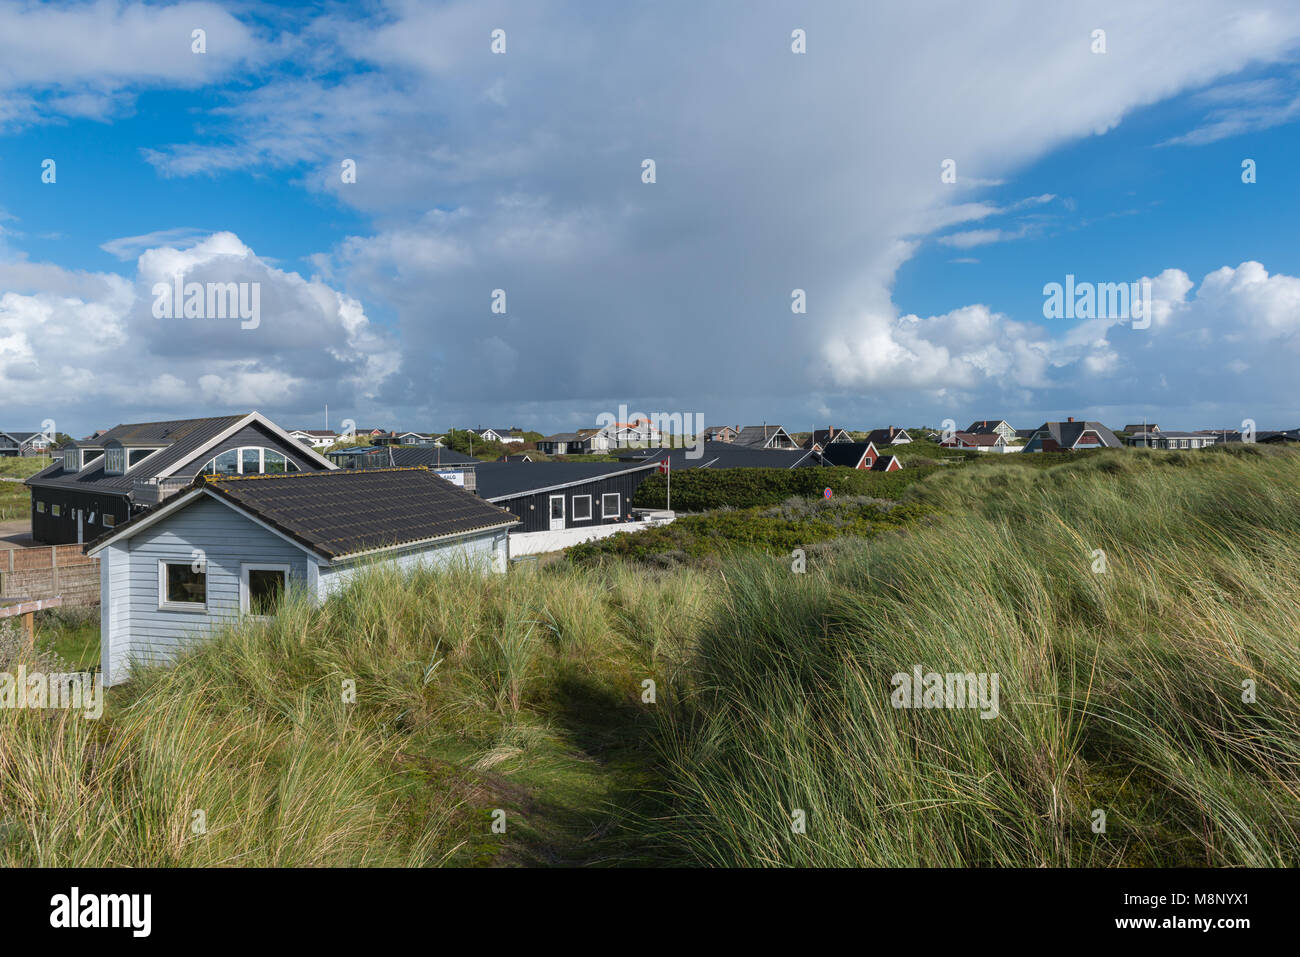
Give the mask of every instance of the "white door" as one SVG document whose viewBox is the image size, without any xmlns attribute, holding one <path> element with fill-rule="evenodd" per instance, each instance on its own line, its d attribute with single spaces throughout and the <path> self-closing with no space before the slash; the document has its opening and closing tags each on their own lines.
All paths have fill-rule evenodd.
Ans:
<svg viewBox="0 0 1300 957">
<path fill-rule="evenodd" d="M 549 498 L 550 521 L 549 526 L 550 530 L 561 530 L 565 528 L 565 499 L 563 495 L 554 495 Z"/>
</svg>

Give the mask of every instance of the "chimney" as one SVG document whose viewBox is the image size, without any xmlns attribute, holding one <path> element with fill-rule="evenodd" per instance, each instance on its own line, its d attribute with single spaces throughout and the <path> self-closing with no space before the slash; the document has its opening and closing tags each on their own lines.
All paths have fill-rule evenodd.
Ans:
<svg viewBox="0 0 1300 957">
<path fill-rule="evenodd" d="M 1074 418 L 1072 416 L 1068 416 L 1070 417 L 1067 417 L 1067 422 L 1072 423 L 1074 422 Z"/>
</svg>

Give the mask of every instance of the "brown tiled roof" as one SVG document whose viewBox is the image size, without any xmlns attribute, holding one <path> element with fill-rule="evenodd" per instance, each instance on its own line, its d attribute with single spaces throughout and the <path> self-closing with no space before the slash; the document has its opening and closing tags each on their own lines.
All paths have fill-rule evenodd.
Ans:
<svg viewBox="0 0 1300 957">
<path fill-rule="evenodd" d="M 518 523 L 516 517 L 439 477 L 424 467 L 322 471 L 253 476 L 200 476 L 194 486 L 204 485 L 250 514 L 331 560 L 345 556 Z"/>
</svg>

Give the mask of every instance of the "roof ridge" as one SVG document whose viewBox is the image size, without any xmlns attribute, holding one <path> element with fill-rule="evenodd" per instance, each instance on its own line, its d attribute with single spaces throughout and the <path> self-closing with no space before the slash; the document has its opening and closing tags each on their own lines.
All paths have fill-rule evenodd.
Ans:
<svg viewBox="0 0 1300 957">
<path fill-rule="evenodd" d="M 361 475 L 379 472 L 408 471 L 430 471 L 425 465 L 414 465 L 412 466 L 392 466 L 364 469 L 345 469 L 310 471 L 303 471 L 249 475 L 225 475 L 213 473 L 202 473 L 196 477 L 196 483 L 213 484 L 235 481 L 246 481 L 270 479 L 279 480 L 327 475 Z"/>
</svg>

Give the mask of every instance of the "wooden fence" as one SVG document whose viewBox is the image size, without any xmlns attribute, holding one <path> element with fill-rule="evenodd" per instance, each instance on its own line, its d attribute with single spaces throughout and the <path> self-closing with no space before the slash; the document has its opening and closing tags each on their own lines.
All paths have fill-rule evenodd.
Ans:
<svg viewBox="0 0 1300 957">
<path fill-rule="evenodd" d="M 77 605 L 96 604 L 100 599 L 99 559 L 85 556 L 81 545 L 68 545 L 0 549 L 0 598 L 22 598 L 38 599 L 62 596 L 64 604 Z"/>
</svg>

